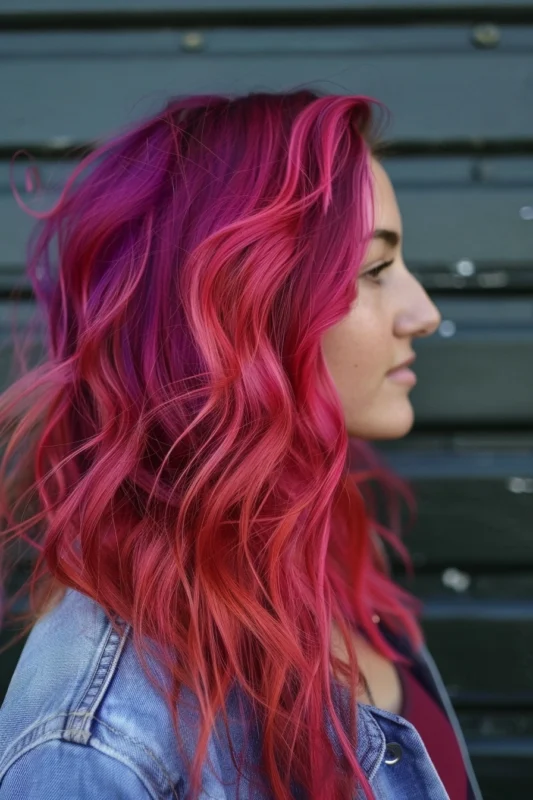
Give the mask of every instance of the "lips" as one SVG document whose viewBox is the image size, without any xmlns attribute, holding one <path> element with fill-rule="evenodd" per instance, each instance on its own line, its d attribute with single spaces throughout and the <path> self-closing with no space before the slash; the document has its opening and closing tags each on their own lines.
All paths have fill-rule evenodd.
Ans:
<svg viewBox="0 0 533 800">
<path fill-rule="evenodd" d="M 398 370 L 410 368 L 411 363 L 412 365 L 416 358 L 416 355 L 412 355 L 407 359 L 390 370 L 389 369 L 389 373 L 398 371 Z"/>
</svg>

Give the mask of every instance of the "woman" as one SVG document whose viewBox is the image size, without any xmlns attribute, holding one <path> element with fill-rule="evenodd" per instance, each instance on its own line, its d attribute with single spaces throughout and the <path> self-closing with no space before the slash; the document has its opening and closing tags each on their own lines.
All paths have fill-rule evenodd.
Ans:
<svg viewBox="0 0 533 800">
<path fill-rule="evenodd" d="M 391 184 L 378 158 L 377 102 L 362 96 L 325 96 L 303 89 L 292 93 L 176 98 L 160 113 L 109 141 L 81 162 L 31 241 L 27 264 L 47 332 L 50 358 L 11 385 L 0 400 L 2 430 L 16 422 L 0 474 L 3 514 L 13 521 L 12 498 L 27 512 L 3 534 L 33 541 L 39 554 L 31 582 L 31 630 L 0 713 L 0 800 L 88 798 L 354 798 L 458 800 L 481 797 L 449 698 L 424 644 L 415 599 L 392 581 L 383 540 L 405 554 L 391 522 L 386 526 L 374 509 L 372 480 L 390 492 L 399 481 L 380 464 L 368 441 L 405 436 L 414 421 L 409 396 L 415 377 L 401 365 L 413 359 L 412 341 L 436 331 L 440 314 L 403 262 L 401 220 Z M 47 249 L 58 234 L 57 270 Z M 6 460 L 18 448 L 16 466 L 8 477 Z M 27 514 L 29 490 L 35 494 L 35 514 Z"/>
</svg>

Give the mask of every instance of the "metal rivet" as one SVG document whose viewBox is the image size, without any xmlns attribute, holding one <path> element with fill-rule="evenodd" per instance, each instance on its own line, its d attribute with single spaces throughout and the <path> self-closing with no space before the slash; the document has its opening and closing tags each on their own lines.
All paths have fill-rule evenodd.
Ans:
<svg viewBox="0 0 533 800">
<path fill-rule="evenodd" d="M 443 585 L 457 592 L 464 592 L 469 588 L 471 581 L 470 575 L 455 568 L 448 568 L 442 572 L 441 578 Z"/>
<path fill-rule="evenodd" d="M 53 148 L 61 149 L 70 146 L 74 144 L 74 140 L 71 136 L 65 135 L 57 135 L 52 137 L 51 137 L 45 142 L 48 147 Z"/>
<path fill-rule="evenodd" d="M 462 259 L 455 265 L 455 269 L 458 274 L 462 276 L 467 277 L 471 276 L 475 273 L 476 269 L 474 262 L 469 259 Z"/>
<path fill-rule="evenodd" d="M 402 757 L 403 753 L 401 746 L 397 742 L 392 742 L 386 744 L 386 752 L 384 760 L 387 765 L 393 765 L 400 761 Z"/>
<path fill-rule="evenodd" d="M 507 482 L 507 489 L 511 492 L 515 494 L 533 494 L 533 478 L 514 477 L 510 477 Z"/>
<path fill-rule="evenodd" d="M 183 50 L 188 51 L 197 51 L 203 49 L 205 42 L 204 35 L 200 32 L 190 31 L 185 33 L 181 39 L 181 46 Z"/>
<path fill-rule="evenodd" d="M 472 35 L 472 42 L 476 47 L 489 48 L 496 47 L 499 43 L 501 39 L 501 32 L 497 25 L 489 23 L 477 25 L 473 28 Z"/>
<path fill-rule="evenodd" d="M 443 320 L 440 325 L 438 331 L 441 336 L 445 338 L 449 338 L 454 336 L 456 332 L 456 327 L 455 323 L 451 320 Z"/>
</svg>

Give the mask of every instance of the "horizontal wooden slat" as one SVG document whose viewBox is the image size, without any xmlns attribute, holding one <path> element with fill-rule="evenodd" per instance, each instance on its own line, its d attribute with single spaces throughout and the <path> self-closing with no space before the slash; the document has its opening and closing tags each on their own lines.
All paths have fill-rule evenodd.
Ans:
<svg viewBox="0 0 533 800">
<path fill-rule="evenodd" d="M 195 11 L 199 12 L 214 11 L 267 11 L 271 10 L 284 11 L 312 11 L 346 9 L 391 9 L 407 7 L 437 9 L 458 8 L 457 0 L 336 0 L 332 4 L 322 0 L 248 0 L 157 0 L 153 3 L 148 0 L 64 0 L 0 0 L 0 13 L 43 12 L 71 11 L 82 12 L 103 12 L 166 11 Z M 502 0 L 468 0 L 467 6 L 473 8 L 488 7 L 497 9 L 502 6 Z M 518 8 L 529 8 L 532 0 L 513 0 L 512 6 Z"/>
<path fill-rule="evenodd" d="M 513 491 L 514 486 L 527 486 L 533 474 L 533 454 L 530 454 L 523 468 L 512 471 L 511 460 L 507 469 L 509 476 L 491 477 L 476 475 L 473 468 L 469 477 L 460 474 L 446 479 L 435 476 L 413 481 L 419 505 L 419 520 L 407 538 L 417 565 L 427 567 L 436 564 L 443 568 L 448 565 L 469 569 L 483 565 L 517 565 L 533 562 L 531 543 L 531 520 L 533 516 L 533 495 L 528 491 Z"/>
<path fill-rule="evenodd" d="M 531 657 L 533 650 L 533 613 L 528 620 L 509 618 L 501 620 L 491 618 L 483 619 L 460 616 L 436 620 L 426 619 L 423 626 L 429 648 L 441 671 L 443 679 L 452 698 L 457 704 L 494 705 L 518 704 L 527 703 L 530 708 L 533 703 L 533 680 Z"/>
<path fill-rule="evenodd" d="M 166 30 L 142 33 L 68 32 L 61 33 L 1 34 L 0 41 L 3 57 L 0 66 L 0 101 L 3 111 L 0 144 L 93 140 L 106 135 L 116 128 L 158 110 L 170 95 L 194 92 L 239 92 L 253 90 L 280 90 L 305 85 L 339 93 L 356 92 L 374 96 L 386 103 L 394 114 L 389 134 L 397 140 L 489 139 L 530 136 L 533 125 L 533 87 L 530 80 L 530 53 L 533 40 L 533 26 L 502 26 L 501 43 L 496 50 L 478 49 L 471 42 L 471 26 L 421 26 L 401 28 L 312 28 L 296 31 L 292 28 L 248 29 L 208 29 L 193 39 L 188 31 Z M 498 113 L 494 113 L 494 97 L 498 97 Z"/>
<path fill-rule="evenodd" d="M 399 441 L 377 443 L 377 447 L 394 471 L 403 476 L 411 483 L 418 503 L 418 518 L 413 528 L 405 533 L 405 539 L 417 567 L 427 569 L 454 567 L 477 570 L 533 565 L 533 549 L 531 545 L 531 521 L 533 517 L 533 437 L 523 432 L 501 434 L 423 435 L 415 432 Z"/>
<path fill-rule="evenodd" d="M 460 261 L 468 260 L 473 262 L 473 269 L 492 266 L 507 269 L 533 265 L 533 158 L 516 157 L 496 158 L 388 158 L 383 162 L 395 189 L 404 229 L 404 256 L 409 267 L 421 272 L 441 266 L 456 267 Z"/>
<path fill-rule="evenodd" d="M 481 750 L 485 742 L 488 750 L 493 742 L 498 743 L 505 737 L 514 742 L 520 743 L 516 749 L 517 753 L 529 750 L 533 753 L 533 712 L 529 709 L 490 709 L 474 710 L 458 709 L 458 713 L 465 736 L 470 740 L 472 749 Z"/>
<path fill-rule="evenodd" d="M 484 800 L 499 800 L 507 795 L 511 798 L 529 797 L 533 788 L 533 713 L 529 710 L 513 710 L 489 708 L 469 711 L 458 707 L 457 712 L 473 763 L 483 794 Z"/>
<path fill-rule="evenodd" d="M 503 752 L 483 752 L 478 755 L 474 752 L 472 761 L 480 786 L 484 800 L 500 800 L 507 797 L 511 800 L 530 797 L 533 792 L 533 762 L 529 756 L 519 757 L 511 757 L 504 748 Z"/>
<path fill-rule="evenodd" d="M 415 580 L 400 576 L 396 579 L 423 601 L 422 624 L 429 649 L 438 666 L 455 706 L 480 710 L 493 707 L 500 715 L 507 707 L 517 709 L 526 705 L 533 714 L 533 570 L 518 576 L 510 574 L 469 576 L 469 582 L 458 591 L 450 586 L 446 575 L 431 575 L 417 574 Z M 501 725 L 493 734 L 501 737 L 505 732 Z M 520 730 L 520 735 L 533 736 L 533 730 Z M 518 729 L 506 731 L 507 735 L 518 735 Z M 427 530 L 428 537 L 434 535 L 433 531 Z"/>
<path fill-rule="evenodd" d="M 473 425 L 508 424 L 512 426 L 533 423 L 533 372 L 526 367 L 533 362 L 533 298 L 525 295 L 502 299 L 497 297 L 451 298 L 434 298 L 442 316 L 442 322 L 437 333 L 426 339 L 417 340 L 413 345 L 418 357 L 415 367 L 419 379 L 411 395 L 418 425 L 468 424 Z"/>
</svg>

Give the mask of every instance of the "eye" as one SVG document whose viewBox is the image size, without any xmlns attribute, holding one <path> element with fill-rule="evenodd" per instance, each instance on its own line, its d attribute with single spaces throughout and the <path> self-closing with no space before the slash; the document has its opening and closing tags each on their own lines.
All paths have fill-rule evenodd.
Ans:
<svg viewBox="0 0 533 800">
<path fill-rule="evenodd" d="M 374 280 L 378 277 L 382 270 L 383 270 L 392 264 L 394 260 L 390 260 L 392 261 L 385 262 L 369 270 L 362 274 L 362 278 L 367 276 Z"/>
</svg>

